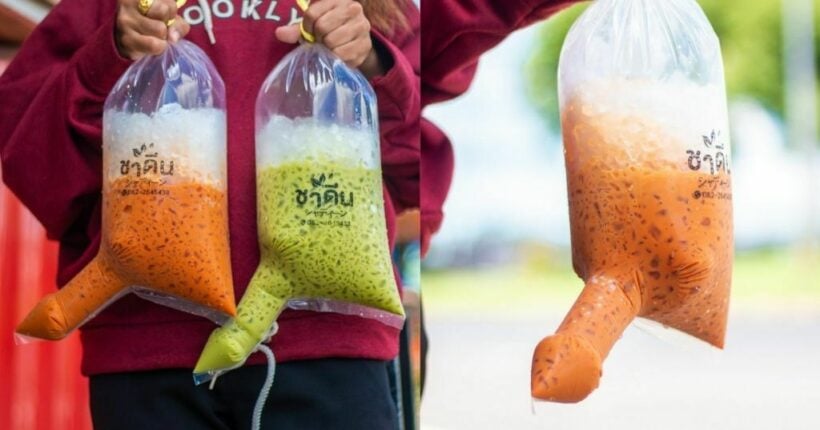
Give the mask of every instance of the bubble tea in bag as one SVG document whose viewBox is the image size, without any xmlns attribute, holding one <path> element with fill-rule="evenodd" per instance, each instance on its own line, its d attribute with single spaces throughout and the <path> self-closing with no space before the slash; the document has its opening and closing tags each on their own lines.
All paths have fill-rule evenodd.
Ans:
<svg viewBox="0 0 820 430">
<path fill-rule="evenodd" d="M 375 94 L 366 79 L 357 71 L 349 68 L 321 44 L 303 44 L 282 60 L 263 84 L 257 100 L 256 137 L 258 225 L 261 261 L 238 307 L 238 316 L 212 333 L 195 369 L 201 381 L 220 371 L 240 366 L 257 346 L 271 335 L 276 319 L 285 307 L 346 313 L 375 319 L 400 328 L 404 315 L 390 259 L 385 221 Z"/>
<path fill-rule="evenodd" d="M 133 291 L 150 300 L 222 322 L 236 313 L 230 262 L 226 184 L 226 124 L 224 85 L 210 59 L 192 43 L 184 40 L 169 45 L 162 55 L 143 58 L 132 65 L 117 83 L 105 102 L 103 120 L 103 168 L 101 245 L 97 256 L 63 288 L 44 298 L 16 329 L 19 334 L 42 339 L 60 339 L 121 296 Z"/>
<path fill-rule="evenodd" d="M 571 28 L 562 50 L 559 69 L 559 93 L 566 162 L 574 271 L 585 281 L 585 288 L 555 333 L 541 341 L 534 351 L 531 380 L 532 395 L 539 399 L 562 402 L 579 402 L 598 386 L 603 360 L 633 318 L 640 316 L 695 337 L 717 347 L 723 346 L 729 298 L 733 252 L 731 169 L 726 100 L 719 43 L 704 14 L 693 0 L 600 0 L 591 5 Z"/>
</svg>

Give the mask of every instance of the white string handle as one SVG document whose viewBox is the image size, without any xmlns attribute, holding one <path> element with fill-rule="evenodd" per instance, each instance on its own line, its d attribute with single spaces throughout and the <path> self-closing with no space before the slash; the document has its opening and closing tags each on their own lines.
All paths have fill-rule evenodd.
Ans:
<svg viewBox="0 0 820 430">
<path fill-rule="evenodd" d="M 274 354 L 270 348 L 263 344 L 261 344 L 256 348 L 266 356 L 268 361 L 267 374 L 265 381 L 256 402 L 253 413 L 252 422 L 252 430 L 260 430 L 263 409 L 272 386 L 275 374 L 276 363 Z"/>
</svg>

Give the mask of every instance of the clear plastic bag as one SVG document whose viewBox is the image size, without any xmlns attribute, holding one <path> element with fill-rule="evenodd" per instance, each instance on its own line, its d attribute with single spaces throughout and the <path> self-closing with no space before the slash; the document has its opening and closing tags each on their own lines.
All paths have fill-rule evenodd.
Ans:
<svg viewBox="0 0 820 430">
<path fill-rule="evenodd" d="M 729 299 L 733 253 L 731 168 L 725 88 L 719 42 L 705 15 L 694 0 L 600 0 L 592 4 L 573 25 L 563 45 L 559 69 L 559 96 L 567 173 L 574 269 L 587 285 L 555 334 L 544 339 L 535 349 L 532 367 L 532 396 L 558 402 L 579 402 L 598 386 L 603 360 L 623 331 L 637 315 L 681 331 L 718 347 L 723 347 Z"/>
<path fill-rule="evenodd" d="M 133 291 L 150 300 L 222 322 L 236 313 L 230 261 L 227 202 L 226 161 L 226 124 L 224 85 L 213 64 L 201 49 L 185 40 L 168 46 L 162 55 L 144 58 L 133 64 L 119 80 L 105 102 L 103 121 L 102 239 L 98 255 L 62 289 L 44 298 L 17 328 L 19 335 L 45 339 L 60 339 L 123 295 Z"/>
<path fill-rule="evenodd" d="M 376 319 L 391 326 L 400 327 L 404 316 L 389 253 L 385 222 L 375 94 L 367 81 L 359 72 L 348 67 L 323 45 L 305 43 L 285 57 L 264 82 L 257 99 L 256 136 L 258 223 L 261 261 L 239 305 L 237 317 L 213 332 L 195 369 L 200 381 L 219 371 L 240 366 L 255 348 L 270 335 L 276 318 L 289 303 L 294 308 L 345 313 Z"/>
</svg>

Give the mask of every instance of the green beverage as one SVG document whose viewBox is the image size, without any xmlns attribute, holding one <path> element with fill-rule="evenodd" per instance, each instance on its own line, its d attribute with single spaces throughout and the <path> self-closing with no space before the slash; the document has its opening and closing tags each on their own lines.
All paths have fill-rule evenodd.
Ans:
<svg viewBox="0 0 820 430">
<path fill-rule="evenodd" d="M 398 314 L 403 312 L 396 290 L 386 242 L 386 232 L 380 174 L 379 170 L 360 167 L 347 167 L 331 161 L 291 163 L 265 169 L 258 176 L 259 231 L 262 257 L 260 268 L 252 285 L 259 283 L 276 296 L 306 299 L 319 298 L 356 303 Z M 288 282 L 277 283 L 278 276 L 270 273 L 279 270 Z"/>
<path fill-rule="evenodd" d="M 233 368 L 241 365 L 258 344 L 271 335 L 276 319 L 289 302 L 320 303 L 320 309 L 379 318 L 401 319 L 404 314 L 393 272 L 388 246 L 381 175 L 377 152 L 361 150 L 372 145 L 372 136 L 352 129 L 322 126 L 315 123 L 277 119 L 270 123 L 275 126 L 264 131 L 260 140 L 276 143 L 257 149 L 257 188 L 258 226 L 261 261 L 237 309 L 237 317 L 213 332 L 196 366 L 195 373 L 200 374 Z"/>
</svg>

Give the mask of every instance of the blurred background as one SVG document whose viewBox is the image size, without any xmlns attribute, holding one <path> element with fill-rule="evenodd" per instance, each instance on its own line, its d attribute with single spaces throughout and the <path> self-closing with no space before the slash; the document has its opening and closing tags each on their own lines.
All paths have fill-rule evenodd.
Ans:
<svg viewBox="0 0 820 430">
<path fill-rule="evenodd" d="M 570 8 L 543 23 L 515 33 L 483 58 L 469 93 L 449 103 L 428 108 L 424 114 L 443 129 L 452 140 L 456 155 L 456 170 L 442 228 L 422 266 L 425 311 L 430 347 L 421 416 L 423 429 L 724 429 L 820 429 L 820 422 L 820 288 L 820 159 L 818 155 L 817 64 L 820 52 L 820 0 L 759 0 L 755 2 L 700 0 L 722 43 L 730 107 L 736 256 L 726 347 L 722 352 L 667 332 L 648 332 L 632 325 L 607 358 L 600 388 L 577 406 L 530 402 L 530 365 L 535 344 L 556 329 L 583 286 L 571 269 L 567 199 L 556 95 L 556 72 L 559 51 L 566 32 L 586 5 Z"/>
<path fill-rule="evenodd" d="M 39 298 L 55 289 L 57 258 L 57 245 L 45 240 L 45 232 L 36 220 L 0 182 L 0 298 L 0 422 L 0 428 L 41 430 L 62 429 L 78 430 L 91 428 L 87 405 L 88 399 L 86 380 L 79 373 L 81 348 L 76 334 L 59 343 L 41 342 L 24 346 L 15 346 L 12 334 L 15 326 Z M 0 0 L 0 75 L 5 70 L 24 39 L 45 16 L 57 0 Z"/>
</svg>

